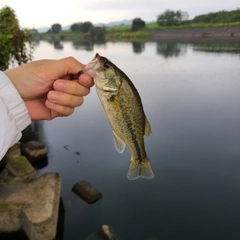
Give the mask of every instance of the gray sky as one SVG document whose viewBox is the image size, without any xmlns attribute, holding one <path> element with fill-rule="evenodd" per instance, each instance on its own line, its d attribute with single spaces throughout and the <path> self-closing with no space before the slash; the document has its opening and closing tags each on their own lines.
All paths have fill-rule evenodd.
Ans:
<svg viewBox="0 0 240 240">
<path fill-rule="evenodd" d="M 32 0 L 1 0 L 0 4 L 0 8 L 6 5 L 14 9 L 20 23 L 21 27 L 30 28 L 37 28 L 46 26 L 49 27 L 54 23 L 59 23 L 63 26 L 78 22 L 90 21 L 93 23 L 100 23 L 98 22 L 107 23 L 113 21 L 118 21 L 126 19 L 132 19 L 138 17 L 145 21 L 156 21 L 158 15 L 164 12 L 166 9 L 186 11 L 189 15 L 190 19 L 197 15 L 224 10 L 234 10 L 240 7 L 240 0 L 181 0 L 65 0 L 61 1 L 51 0 L 40 0 L 36 1 Z"/>
</svg>

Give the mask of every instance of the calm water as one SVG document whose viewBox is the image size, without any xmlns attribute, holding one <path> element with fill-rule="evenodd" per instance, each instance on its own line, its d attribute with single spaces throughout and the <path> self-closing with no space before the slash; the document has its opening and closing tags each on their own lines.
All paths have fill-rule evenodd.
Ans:
<svg viewBox="0 0 240 240">
<path fill-rule="evenodd" d="M 37 132 L 32 135 L 48 146 L 48 165 L 38 171 L 39 175 L 45 172 L 59 172 L 62 178 L 62 198 L 65 211 L 63 240 L 83 240 L 103 224 L 111 225 L 121 240 L 171 240 L 182 239 L 187 240 L 240 239 L 240 68 L 240 44 L 234 43 L 205 44 L 149 42 L 144 44 L 132 43 L 107 43 L 103 45 L 95 45 L 64 42 L 52 44 L 41 40 L 36 47 L 35 59 L 73 56 L 84 63 L 88 63 L 94 56 L 96 52 L 110 59 L 130 77 L 141 95 L 146 114 L 152 127 L 152 136 L 145 138 L 146 149 L 156 177 L 152 180 L 139 179 L 135 181 L 129 181 L 126 177 L 130 156 L 128 149 L 121 155 L 115 150 L 110 126 L 103 112 L 94 88 L 86 98 L 83 106 L 77 109 L 73 115 L 67 118 L 60 118 L 53 121 L 42 121 L 32 125 L 32 130 Z M 71 191 L 73 184 L 85 179 L 102 192 L 104 198 L 92 205 L 88 205 Z M 68 144 L 68 151 L 63 147 Z"/>
</svg>

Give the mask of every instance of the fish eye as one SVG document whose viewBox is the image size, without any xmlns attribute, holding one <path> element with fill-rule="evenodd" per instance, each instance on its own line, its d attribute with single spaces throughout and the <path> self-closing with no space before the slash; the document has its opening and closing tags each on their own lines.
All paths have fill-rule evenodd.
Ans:
<svg viewBox="0 0 240 240">
<path fill-rule="evenodd" d="M 109 68 L 110 66 L 111 65 L 107 62 L 105 62 L 104 65 L 105 68 Z"/>
</svg>

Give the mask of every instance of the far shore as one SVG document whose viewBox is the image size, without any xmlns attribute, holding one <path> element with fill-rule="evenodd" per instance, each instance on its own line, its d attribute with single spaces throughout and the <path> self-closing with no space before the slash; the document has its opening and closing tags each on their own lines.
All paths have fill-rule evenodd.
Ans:
<svg viewBox="0 0 240 240">
<path fill-rule="evenodd" d="M 239 41 L 240 43 L 240 27 L 209 27 L 207 28 L 195 28 L 177 29 L 157 30 L 149 31 L 152 35 L 153 39 L 151 40 L 172 40 L 174 39 L 179 40 L 183 39 L 181 40 L 187 39 L 185 40 L 202 38 L 204 39 L 209 38 L 219 40 L 224 39 L 228 39 L 231 41 Z"/>
<path fill-rule="evenodd" d="M 126 25 L 124 29 L 118 28 L 114 29 L 114 31 L 108 31 L 104 41 L 154 41 L 181 41 L 185 42 L 190 41 L 219 41 L 240 42 L 240 26 L 236 26 L 212 27 L 204 27 L 173 29 L 155 30 L 147 29 L 139 31 L 133 32 L 126 28 Z M 34 39 L 44 40 L 51 41 L 62 41 L 66 40 L 87 41 L 92 40 L 89 33 L 84 34 L 74 33 L 70 31 L 62 31 L 58 33 L 42 33 L 34 36 Z"/>
</svg>

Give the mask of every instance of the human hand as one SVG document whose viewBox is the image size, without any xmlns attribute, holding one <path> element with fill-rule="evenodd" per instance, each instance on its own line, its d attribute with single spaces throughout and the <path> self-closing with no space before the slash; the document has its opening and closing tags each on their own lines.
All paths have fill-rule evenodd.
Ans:
<svg viewBox="0 0 240 240">
<path fill-rule="evenodd" d="M 18 67 L 5 71 L 5 74 L 10 78 L 24 101 L 27 107 L 32 120 L 50 120 L 60 116 L 67 116 L 73 114 L 74 108 L 83 104 L 83 97 L 90 93 L 90 89 L 93 85 L 93 80 L 89 75 L 83 74 L 79 75 L 79 73 L 82 69 L 85 66 L 72 57 L 68 57 L 58 60 L 42 60 L 34 61 Z"/>
</svg>

